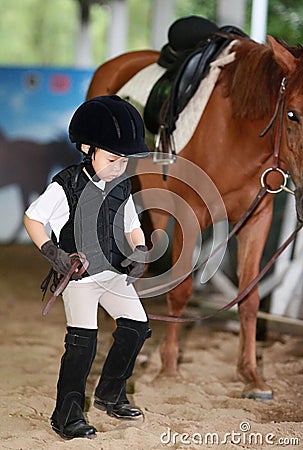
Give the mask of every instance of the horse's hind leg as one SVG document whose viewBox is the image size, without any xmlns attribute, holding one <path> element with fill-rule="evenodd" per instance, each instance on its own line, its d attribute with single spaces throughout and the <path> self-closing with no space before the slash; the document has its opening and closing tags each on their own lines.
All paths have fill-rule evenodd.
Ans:
<svg viewBox="0 0 303 450">
<path fill-rule="evenodd" d="M 257 287 L 239 305 L 240 329 L 240 340 L 237 370 L 238 376 L 245 384 L 243 396 L 248 398 L 269 399 L 273 398 L 271 388 L 267 385 L 258 371 L 256 359 L 256 328 L 257 314 L 259 306 L 259 297 Z M 268 205 L 257 215 L 250 218 L 248 222 L 238 234 L 238 259 L 239 281 L 239 292 L 242 292 L 247 286 L 257 275 L 259 271 L 260 262 L 271 221 L 271 214 L 270 205 Z"/>
<path fill-rule="evenodd" d="M 174 279 L 189 272 L 191 267 L 194 248 L 196 243 L 197 235 L 192 229 L 188 228 L 186 233 L 183 225 L 183 233 L 178 223 L 176 223 L 174 232 L 173 251 L 173 273 Z M 179 353 L 179 346 L 178 339 L 180 324 L 172 322 L 167 324 L 165 337 L 161 347 L 161 351 L 162 369 L 161 373 L 168 376 L 175 376 L 177 372 L 177 364 Z M 167 297 L 168 311 L 169 315 L 179 317 L 182 313 L 192 293 L 192 276 L 189 275 L 177 286 L 168 293 Z M 180 249 L 184 249 L 182 255 L 179 260 Z M 184 231 L 187 238 L 183 240 L 183 235 Z"/>
</svg>

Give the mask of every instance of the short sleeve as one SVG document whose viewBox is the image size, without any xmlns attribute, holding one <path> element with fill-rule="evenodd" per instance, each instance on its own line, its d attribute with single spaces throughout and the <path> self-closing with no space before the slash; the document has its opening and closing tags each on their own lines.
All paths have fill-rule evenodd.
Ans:
<svg viewBox="0 0 303 450">
<path fill-rule="evenodd" d="M 124 222 L 124 230 L 127 234 L 128 233 L 137 228 L 140 228 L 141 226 L 132 196 L 131 194 L 125 205 Z"/>
<path fill-rule="evenodd" d="M 68 219 L 69 215 L 69 208 L 66 196 L 62 187 L 57 183 L 53 181 L 46 189 L 28 208 L 25 213 L 29 218 L 40 222 L 44 225 L 49 223 L 51 228 L 55 233 L 58 236 L 61 229 Z"/>
</svg>

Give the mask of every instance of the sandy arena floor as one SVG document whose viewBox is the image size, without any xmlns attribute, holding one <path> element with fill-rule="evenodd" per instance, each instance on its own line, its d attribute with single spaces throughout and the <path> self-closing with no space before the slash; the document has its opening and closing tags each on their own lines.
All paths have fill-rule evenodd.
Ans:
<svg viewBox="0 0 303 450">
<path fill-rule="evenodd" d="M 0 248 L 1 325 L 0 336 L 1 347 L 0 448 L 21 450 L 68 449 L 124 450 L 195 449 L 251 449 L 276 448 L 303 449 L 303 398 L 302 394 L 303 370 L 303 335 L 275 334 L 262 350 L 262 363 L 265 377 L 274 390 L 274 400 L 266 402 L 241 399 L 242 384 L 237 380 L 235 374 L 238 340 L 237 333 L 216 328 L 207 322 L 202 326 L 183 327 L 182 332 L 182 355 L 179 378 L 175 379 L 159 378 L 160 364 L 159 348 L 166 326 L 159 322 L 152 322 L 153 336 L 145 345 L 137 364 L 129 387 L 133 401 L 144 410 L 144 420 L 133 422 L 118 421 L 95 409 L 90 403 L 100 370 L 111 341 L 113 323 L 100 310 L 99 344 L 97 356 L 89 377 L 87 389 L 88 419 L 98 430 L 98 437 L 93 440 L 75 439 L 71 441 L 63 441 L 50 429 L 49 418 L 54 406 L 56 385 L 59 363 L 63 350 L 65 327 L 63 310 L 60 299 L 44 319 L 41 315 L 42 308 L 39 285 L 48 268 L 47 264 L 32 245 L 6 246 Z M 146 305 L 147 312 L 166 312 L 163 303 L 149 301 Z"/>
</svg>

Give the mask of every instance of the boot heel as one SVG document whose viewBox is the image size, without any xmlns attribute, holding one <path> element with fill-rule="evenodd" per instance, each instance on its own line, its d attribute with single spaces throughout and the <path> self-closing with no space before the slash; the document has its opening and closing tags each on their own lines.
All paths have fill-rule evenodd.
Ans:
<svg viewBox="0 0 303 450">
<path fill-rule="evenodd" d="M 96 397 L 94 401 L 94 405 L 98 410 L 106 411 L 109 416 L 114 417 L 118 419 L 131 420 L 137 419 L 143 416 L 142 411 L 138 408 L 127 403 L 121 403 L 115 404 L 111 403 L 107 403 L 97 398 Z"/>
<path fill-rule="evenodd" d="M 103 411 L 107 411 L 107 405 L 106 405 L 100 400 L 96 398 L 95 397 L 94 403 L 94 407 L 98 409 Z"/>
</svg>

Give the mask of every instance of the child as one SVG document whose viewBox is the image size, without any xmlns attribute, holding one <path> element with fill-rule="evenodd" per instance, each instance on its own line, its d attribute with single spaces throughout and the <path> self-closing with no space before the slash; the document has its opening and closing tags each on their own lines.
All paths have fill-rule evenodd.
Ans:
<svg viewBox="0 0 303 450">
<path fill-rule="evenodd" d="M 56 278 L 67 274 L 71 267 L 70 254 L 82 252 L 90 264 L 81 278 L 75 273 L 62 294 L 67 324 L 67 333 L 65 337 L 65 352 L 62 358 L 57 388 L 57 401 L 51 420 L 52 427 L 62 438 L 69 439 L 80 437 L 96 437 L 96 429 L 87 423 L 83 414 L 86 380 L 96 353 L 97 335 L 97 311 L 100 304 L 116 322 L 117 327 L 113 334 L 114 341 L 105 361 L 99 382 L 95 391 L 94 406 L 117 418 L 134 419 L 142 415 L 141 410 L 131 405 L 126 397 L 126 380 L 131 376 L 137 356 L 145 341 L 151 334 L 147 316 L 132 283 L 143 274 L 147 253 L 144 236 L 135 209 L 131 194 L 131 183 L 124 174 L 129 158 L 149 156 L 149 152 L 144 142 L 144 127 L 141 117 L 134 107 L 117 96 L 99 96 L 86 101 L 75 111 L 69 126 L 69 138 L 85 156 L 81 164 L 68 167 L 56 175 L 43 194 L 31 204 L 25 213 L 24 223 L 28 233 L 43 255 L 51 264 Z M 52 240 L 44 228 L 48 222 L 52 230 Z M 127 241 L 130 254 L 127 258 L 124 252 Z"/>
</svg>

